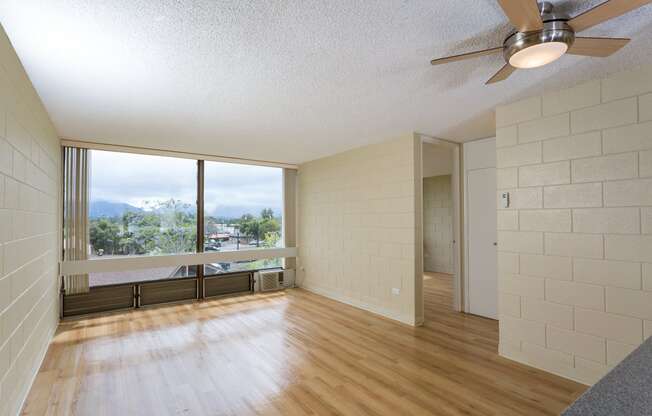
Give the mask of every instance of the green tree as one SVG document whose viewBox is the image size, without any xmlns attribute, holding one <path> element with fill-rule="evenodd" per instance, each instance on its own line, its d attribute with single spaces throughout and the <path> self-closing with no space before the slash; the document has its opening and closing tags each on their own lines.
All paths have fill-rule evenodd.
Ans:
<svg viewBox="0 0 652 416">
<path fill-rule="evenodd" d="M 266 220 L 272 219 L 274 218 L 274 214 L 272 209 L 270 208 L 266 208 L 261 211 L 261 216 L 260 214 L 261 219 Z"/>
<path fill-rule="evenodd" d="M 280 230 L 280 225 L 276 219 L 272 218 L 268 219 L 263 219 L 259 221 L 260 225 L 259 226 L 261 235 L 265 235 L 266 233 L 275 232 L 279 232 Z"/>
<path fill-rule="evenodd" d="M 110 218 L 91 219 L 89 232 L 94 250 L 103 249 L 105 253 L 118 254 L 169 254 L 194 251 L 196 242 L 196 214 L 189 204 L 185 204 L 177 200 L 171 199 L 166 201 L 145 202 L 146 210 L 137 212 L 127 211 L 121 216 Z"/>
<path fill-rule="evenodd" d="M 260 239 L 260 221 L 254 217 L 250 214 L 245 214 L 241 217 L 240 224 L 240 233 L 246 236 L 253 238 L 258 242 Z"/>
<path fill-rule="evenodd" d="M 260 235 L 264 237 L 264 247 L 275 247 L 277 243 L 280 239 L 280 233 L 281 227 L 278 221 L 275 219 L 273 210 L 271 208 L 267 208 L 262 210 L 261 214 L 260 229 Z"/>
<path fill-rule="evenodd" d="M 271 244 L 272 239 L 280 240 L 280 224 L 274 217 L 273 209 L 267 208 L 262 210 L 260 218 L 257 218 L 250 214 L 243 215 L 240 220 L 240 232 L 244 235 L 248 236 L 256 240 L 256 245 L 260 245 L 260 240 L 263 239 L 263 246 L 269 247 L 265 244 Z M 268 234 L 276 234 L 276 236 L 270 236 L 268 240 Z"/>
<path fill-rule="evenodd" d="M 166 254 L 180 253 L 185 252 L 194 251 L 196 242 L 196 216 L 191 209 L 191 205 L 178 200 L 171 199 L 166 201 L 158 202 L 154 203 L 154 212 L 158 213 L 160 228 L 156 249 L 160 252 Z"/>
<path fill-rule="evenodd" d="M 132 233 L 126 233 L 121 236 L 119 242 L 120 250 L 120 254 L 126 255 L 127 254 L 135 254 L 145 252 L 142 248 L 137 242 Z"/>
<path fill-rule="evenodd" d="M 114 222 L 107 218 L 91 219 L 89 234 L 91 245 L 98 254 L 101 249 L 104 254 L 115 254 L 115 252 L 120 240 L 120 227 Z"/>
<path fill-rule="evenodd" d="M 240 218 L 239 225 L 240 234 L 245 235 L 252 235 L 257 232 L 257 222 L 255 218 L 250 214 L 245 214 Z"/>
<path fill-rule="evenodd" d="M 123 232 L 127 232 L 129 228 L 130 224 L 135 223 L 137 218 L 142 214 L 138 213 L 129 211 L 123 214 L 122 219 L 122 226 Z"/>
<path fill-rule="evenodd" d="M 280 233 L 276 232 L 269 232 L 264 235 L 266 236 L 265 237 L 263 243 L 262 242 L 263 247 L 268 248 L 275 248 L 280 240 Z"/>
</svg>

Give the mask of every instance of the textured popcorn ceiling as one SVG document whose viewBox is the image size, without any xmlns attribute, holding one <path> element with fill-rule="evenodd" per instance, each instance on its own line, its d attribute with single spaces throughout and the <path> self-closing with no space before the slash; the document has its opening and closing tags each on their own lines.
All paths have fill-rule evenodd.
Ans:
<svg viewBox="0 0 652 416">
<path fill-rule="evenodd" d="M 501 56 L 493 56 L 431 68 L 430 58 L 499 45 L 510 29 L 495 0 L 436 0 L 420 1 L 378 0 L 194 1 L 176 0 L 3 0 L 0 4 L 0 19 L 62 137 L 290 162 L 302 162 L 411 131 L 457 140 L 494 135 L 493 112 L 494 105 L 652 61 L 652 9 L 650 5 L 583 33 L 635 38 L 626 48 L 612 58 L 600 59 L 567 56 L 545 68 L 517 72 L 508 81 L 485 87 L 484 83 L 503 63 Z M 601 1 L 567 1 L 573 11 L 585 9 Z"/>
</svg>

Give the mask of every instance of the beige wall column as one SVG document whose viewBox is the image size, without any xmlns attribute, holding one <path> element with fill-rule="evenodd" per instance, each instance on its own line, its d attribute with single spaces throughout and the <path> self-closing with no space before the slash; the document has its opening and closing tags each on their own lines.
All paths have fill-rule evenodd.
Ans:
<svg viewBox="0 0 652 416">
<path fill-rule="evenodd" d="M 416 222 L 419 217 L 414 199 L 421 194 L 420 140 L 411 133 L 393 140 L 356 149 L 306 163 L 299 167 L 298 217 L 299 257 L 297 280 L 301 287 L 323 295 L 412 325 L 416 323 L 422 297 L 415 284 L 415 253 L 422 240 L 416 236 Z"/>
<path fill-rule="evenodd" d="M 58 322 L 59 306 L 59 284 L 57 264 L 60 256 L 59 244 L 61 240 L 60 227 L 61 150 L 58 137 L 41 102 L 2 27 L 0 27 L 0 320 L 2 324 L 0 330 L 0 414 L 18 414 L 34 376 L 40 365 Z"/>
<path fill-rule="evenodd" d="M 594 383 L 652 333 L 652 67 L 647 67 L 584 83 L 569 89 L 534 97 L 497 108 L 498 253 L 500 334 L 500 353 L 504 356 L 588 384 Z M 501 203 L 501 193 L 509 193 L 510 205 L 504 208 Z"/>
<path fill-rule="evenodd" d="M 297 170 L 284 168 L 283 171 L 283 199 L 284 203 L 283 212 L 283 241 L 285 247 L 295 247 L 297 243 Z M 296 258 L 285 258 L 283 264 L 284 269 L 296 269 Z"/>
</svg>

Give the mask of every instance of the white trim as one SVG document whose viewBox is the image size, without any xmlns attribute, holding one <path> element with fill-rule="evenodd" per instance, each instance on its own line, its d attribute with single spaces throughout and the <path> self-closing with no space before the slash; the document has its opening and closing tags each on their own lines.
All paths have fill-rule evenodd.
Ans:
<svg viewBox="0 0 652 416">
<path fill-rule="evenodd" d="M 463 167 L 462 154 L 462 144 L 421 134 L 417 134 L 420 140 L 421 148 L 424 143 L 439 145 L 446 147 L 451 150 L 453 161 L 453 168 L 451 174 L 451 179 L 452 185 L 451 190 L 453 201 L 453 238 L 455 242 L 453 246 L 453 310 L 459 312 L 464 312 L 464 277 L 462 267 L 464 260 L 463 252 L 461 249 L 465 245 L 465 237 L 461 230 L 464 226 L 464 218 L 461 214 L 463 209 L 462 203 L 463 197 L 462 198 L 463 186 L 461 182 L 463 177 L 462 172 Z M 417 191 L 421 196 L 415 195 L 415 202 L 416 206 L 420 206 L 421 217 L 423 217 L 423 202 L 422 194 L 423 174 L 422 171 L 420 181 Z M 419 237 L 417 243 L 423 247 L 423 218 L 421 218 L 421 222 L 417 224 Z M 423 251 L 421 248 L 421 253 L 416 256 L 415 261 L 422 265 L 424 260 Z M 422 167 L 423 165 L 423 152 L 420 152 L 420 161 Z M 423 277 L 417 275 L 417 279 Z M 423 289 L 421 295 L 423 299 Z"/>
<path fill-rule="evenodd" d="M 463 199 L 464 221 L 464 233 L 465 241 L 468 242 L 469 234 L 468 197 L 468 171 L 466 167 L 467 163 L 466 157 L 467 153 L 463 145 L 463 174 L 464 192 Z M 464 267 L 465 271 L 464 275 L 463 304 L 464 311 L 468 312 L 470 310 L 469 295 L 469 254 L 469 245 L 468 243 L 464 245 Z"/>
<path fill-rule="evenodd" d="M 448 140 L 434 137 L 419 133 L 417 133 L 418 137 L 421 139 L 422 143 L 427 143 L 437 145 L 442 145 L 451 148 L 451 149 L 459 147 L 461 143 L 455 142 Z"/>
<path fill-rule="evenodd" d="M 453 297 L 453 309 L 458 312 L 465 312 L 463 305 L 464 299 L 464 288 L 462 270 L 462 263 L 464 259 L 462 255 L 462 247 L 466 245 L 466 241 L 463 237 L 461 230 L 464 226 L 464 219 L 462 213 L 462 194 L 463 190 L 461 184 L 462 175 L 461 146 L 460 143 L 453 148 L 452 192 L 453 202 L 453 236 L 454 240 L 453 249 L 454 262 Z"/>
<path fill-rule="evenodd" d="M 490 139 L 495 139 L 496 137 L 495 135 L 491 135 L 489 136 L 481 137 L 465 140 L 460 142 L 460 144 L 468 144 L 479 141 Z"/>
<path fill-rule="evenodd" d="M 105 143 L 86 141 L 61 137 L 61 146 L 66 146 L 98 150 L 112 151 L 119 152 L 173 157 L 197 160 L 202 160 L 241 164 L 261 166 L 275 167 L 291 169 L 298 169 L 298 165 L 280 162 L 257 160 L 217 155 L 212 155 L 179 151 L 168 150 L 147 148 L 133 146 L 117 145 Z"/>
<path fill-rule="evenodd" d="M 65 261 L 61 263 L 61 275 L 67 275 L 84 274 L 98 272 L 114 272 L 163 267 L 172 267 L 184 265 L 207 264 L 221 262 L 252 260 L 281 257 L 297 257 L 297 247 L 288 248 L 255 249 L 219 252 L 210 252 L 186 254 L 155 256 L 130 256 L 106 258 L 97 258 L 89 260 Z"/>
<path fill-rule="evenodd" d="M 413 142 L 414 178 L 414 218 L 415 230 L 414 239 L 415 245 L 414 256 L 415 260 L 414 269 L 414 291 L 413 295 L 414 303 L 414 323 L 422 325 L 425 319 L 424 290 L 423 280 L 424 270 L 423 215 L 423 140 L 415 133 Z"/>
</svg>

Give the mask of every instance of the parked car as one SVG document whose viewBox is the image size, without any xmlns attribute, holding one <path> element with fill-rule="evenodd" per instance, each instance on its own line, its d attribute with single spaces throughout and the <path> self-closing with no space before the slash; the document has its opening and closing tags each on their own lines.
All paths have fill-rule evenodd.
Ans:
<svg viewBox="0 0 652 416">
<path fill-rule="evenodd" d="M 206 245 L 204 249 L 205 252 L 215 252 L 220 251 L 221 245 L 219 242 L 217 243 L 213 243 L 209 245 Z"/>
<path fill-rule="evenodd" d="M 189 266 L 179 266 L 171 273 L 170 278 L 174 278 L 193 277 L 197 276 L 197 270 L 196 265 L 191 265 Z M 222 273 L 226 270 L 221 265 L 217 263 L 204 265 L 204 275 L 213 275 Z"/>
</svg>

